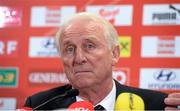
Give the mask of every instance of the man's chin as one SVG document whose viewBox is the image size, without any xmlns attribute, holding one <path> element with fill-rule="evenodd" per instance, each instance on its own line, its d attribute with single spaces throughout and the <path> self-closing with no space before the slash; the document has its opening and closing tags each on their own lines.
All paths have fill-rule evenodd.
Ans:
<svg viewBox="0 0 180 111">
<path fill-rule="evenodd" d="M 78 89 L 89 88 L 92 86 L 92 83 L 87 81 L 81 80 L 79 80 L 75 82 L 73 86 Z"/>
</svg>

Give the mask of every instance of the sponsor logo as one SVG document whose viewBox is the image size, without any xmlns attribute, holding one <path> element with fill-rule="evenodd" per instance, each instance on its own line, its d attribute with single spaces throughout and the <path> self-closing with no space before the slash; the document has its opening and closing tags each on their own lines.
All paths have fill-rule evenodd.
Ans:
<svg viewBox="0 0 180 111">
<path fill-rule="evenodd" d="M 16 40 L 4 38 L 0 38 L 0 57 L 17 57 L 18 55 L 18 47 L 19 49 L 18 45 L 18 41 Z"/>
<path fill-rule="evenodd" d="M 99 15 L 103 17 L 114 25 L 117 26 L 128 26 L 132 25 L 132 5 L 113 5 L 109 6 L 87 6 L 86 9 L 87 12 L 94 13 Z"/>
<path fill-rule="evenodd" d="M 113 24 L 115 23 L 115 18 L 119 13 L 120 12 L 119 8 L 113 9 L 115 8 L 111 8 L 107 7 L 109 8 L 103 8 L 99 10 L 99 15 L 100 15 L 106 19 Z"/>
<path fill-rule="evenodd" d="M 9 27 L 14 26 L 12 27 L 17 26 L 15 27 L 20 26 L 21 26 L 22 22 L 22 9 L 13 7 L 7 7 L 1 6 L 0 9 L 0 19 L 1 17 L 0 24 L 0 28 L 5 27 Z"/>
<path fill-rule="evenodd" d="M 180 4 L 163 4 L 165 5 L 160 4 L 158 5 L 146 5 L 145 4 L 144 9 L 143 24 L 146 25 L 179 25 L 180 23 Z M 160 9 L 162 10 L 159 10 Z"/>
<path fill-rule="evenodd" d="M 0 87 L 16 87 L 17 85 L 18 79 L 17 81 L 18 77 L 18 72 L 17 68 L 0 68 Z"/>
<path fill-rule="evenodd" d="M 130 57 L 131 55 L 131 37 L 126 36 L 122 36 L 118 38 L 119 45 L 120 49 L 120 57 Z"/>
<path fill-rule="evenodd" d="M 53 71 L 49 72 L 51 71 L 48 72 L 36 71 L 32 72 L 29 74 L 29 75 L 28 79 L 30 84 L 33 85 L 54 85 L 65 84 L 69 83 L 69 82 L 65 74 L 63 73 L 61 73 Z"/>
<path fill-rule="evenodd" d="M 14 98 L 2 98 L 1 96 L 0 101 L 0 110 L 15 110 L 16 108 L 16 99 Z"/>
<path fill-rule="evenodd" d="M 180 40 L 180 36 L 144 36 L 142 39 L 142 45 L 141 49 L 142 47 L 141 56 L 144 57 L 180 57 L 180 49 L 179 51 L 180 46 L 179 44 Z"/>
<path fill-rule="evenodd" d="M 140 75 L 140 87 L 143 88 L 149 89 L 162 90 L 180 90 L 180 86 L 179 81 L 180 81 L 180 77 L 178 73 L 180 73 L 180 69 L 170 69 L 166 68 L 162 69 L 158 68 L 143 68 L 142 70 L 141 68 Z"/>
<path fill-rule="evenodd" d="M 57 49 L 55 45 L 55 38 L 53 37 L 31 37 L 30 40 L 29 55 L 31 57 L 59 57 L 59 54 Z M 35 44 L 37 45 L 34 45 Z"/>
<path fill-rule="evenodd" d="M 127 68 L 115 68 L 113 71 L 113 78 L 115 79 L 122 84 L 123 84 L 129 85 L 129 69 Z"/>
<path fill-rule="evenodd" d="M 174 55 L 175 53 L 175 37 L 171 36 L 165 36 L 163 37 L 159 37 L 158 42 L 157 52 L 160 56 L 162 54 L 167 55 L 165 54 L 170 55 Z"/>
<path fill-rule="evenodd" d="M 175 72 L 174 72 L 170 70 L 164 70 L 166 69 L 162 70 L 161 70 L 156 73 L 154 73 L 154 78 L 159 81 L 171 81 L 175 79 L 176 77 L 176 76 Z"/>
<path fill-rule="evenodd" d="M 63 22 L 68 19 L 74 14 L 76 13 L 76 7 L 74 6 L 65 6 L 61 7 L 57 6 L 45 7 L 39 6 L 41 7 L 32 7 L 31 12 L 31 26 L 35 27 L 54 26 L 58 26 L 62 25 Z"/>
<path fill-rule="evenodd" d="M 59 10 L 61 10 L 61 8 L 59 7 L 48 7 L 46 8 L 45 17 L 45 23 L 48 24 L 59 23 L 57 24 L 61 23 L 60 18 L 61 18 L 61 14 Z"/>
<path fill-rule="evenodd" d="M 42 45 L 43 47 L 48 49 L 52 49 L 56 48 L 55 45 L 56 47 L 54 38 L 47 38 L 42 41 Z"/>
</svg>

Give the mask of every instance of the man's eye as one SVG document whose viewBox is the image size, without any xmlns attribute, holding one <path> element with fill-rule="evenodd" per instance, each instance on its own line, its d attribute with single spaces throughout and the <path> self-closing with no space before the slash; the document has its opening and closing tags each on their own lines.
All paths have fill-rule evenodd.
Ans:
<svg viewBox="0 0 180 111">
<path fill-rule="evenodd" d="M 70 46 L 71 47 L 67 47 L 65 51 L 67 52 L 65 53 L 71 54 L 69 53 L 74 53 L 75 49 L 74 47 Z"/>
<path fill-rule="evenodd" d="M 87 44 L 86 47 L 86 48 L 90 49 L 95 48 L 94 44 L 90 43 L 91 44 Z"/>
</svg>

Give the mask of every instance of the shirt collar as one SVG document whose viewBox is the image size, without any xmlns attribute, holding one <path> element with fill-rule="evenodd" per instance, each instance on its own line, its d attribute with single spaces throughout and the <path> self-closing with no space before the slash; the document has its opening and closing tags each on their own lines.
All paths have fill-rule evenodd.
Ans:
<svg viewBox="0 0 180 111">
<path fill-rule="evenodd" d="M 113 87 L 109 94 L 101 101 L 95 106 L 100 105 L 101 105 L 107 110 L 114 110 L 115 101 L 116 97 L 116 88 L 114 80 L 113 81 Z M 83 100 L 80 96 L 76 96 L 76 101 L 83 101 Z"/>
</svg>

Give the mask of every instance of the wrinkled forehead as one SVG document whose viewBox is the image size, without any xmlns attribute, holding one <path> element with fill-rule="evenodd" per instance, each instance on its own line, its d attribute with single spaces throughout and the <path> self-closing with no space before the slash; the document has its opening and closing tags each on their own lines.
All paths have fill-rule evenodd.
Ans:
<svg viewBox="0 0 180 111">
<path fill-rule="evenodd" d="M 97 18 L 93 17 L 95 18 L 88 16 L 79 16 L 75 17 L 71 19 L 66 23 L 65 24 L 65 28 L 69 26 L 70 25 L 76 24 L 74 25 L 78 24 L 82 24 L 86 25 L 90 23 L 98 24 L 96 23 L 100 24 L 101 21 Z"/>
<path fill-rule="evenodd" d="M 62 37 L 61 39 L 71 36 L 75 36 L 88 35 L 92 35 L 103 36 L 104 38 L 104 28 L 102 24 L 100 22 L 96 21 L 86 18 L 78 18 L 80 19 L 75 19 L 71 21 L 66 25 L 64 27 L 62 33 Z"/>
</svg>

